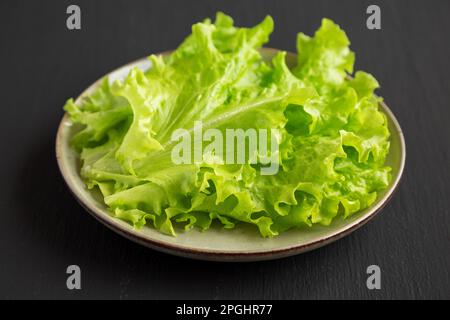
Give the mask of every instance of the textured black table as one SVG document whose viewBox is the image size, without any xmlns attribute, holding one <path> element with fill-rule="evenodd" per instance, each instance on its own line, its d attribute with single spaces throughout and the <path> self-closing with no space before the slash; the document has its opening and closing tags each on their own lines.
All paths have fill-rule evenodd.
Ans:
<svg viewBox="0 0 450 320">
<path fill-rule="evenodd" d="M 276 298 L 376 298 L 450 298 L 450 42 L 450 1 L 168 1 L 75 1 L 2 1 L 0 5 L 1 158 L 0 195 L 1 216 L 0 231 L 0 298 Z M 373 73 L 382 85 L 380 93 L 398 117 L 407 139 L 407 165 L 403 180 L 393 200 L 372 222 L 342 240 L 313 252 L 277 261 L 243 264 L 221 264 L 187 260 L 155 252 L 135 244 L 115 234 L 97 222 L 80 207 L 68 191 L 57 169 L 54 151 L 54 137 L 66 98 L 75 96 L 96 79 L 116 67 L 148 54 L 175 48 L 190 30 L 191 23 L 213 16 L 218 9 L 231 14 L 239 25 L 254 24 L 270 13 L 277 24 L 269 46 L 294 51 L 296 32 L 301 31 L 311 34 L 318 26 L 322 17 L 331 17 L 347 31 L 357 56 L 356 67 Z M 69 4 L 79 4 L 82 12 L 82 31 L 69 31 L 66 27 L 66 9 Z M 66 290 L 66 267 L 73 263 L 82 268 L 82 291 Z M 380 265 L 382 274 L 382 289 L 369 291 L 366 287 L 366 267 L 372 264 Z M 373 2 L 381 7 L 382 30 L 366 29 L 366 7 Z"/>
</svg>

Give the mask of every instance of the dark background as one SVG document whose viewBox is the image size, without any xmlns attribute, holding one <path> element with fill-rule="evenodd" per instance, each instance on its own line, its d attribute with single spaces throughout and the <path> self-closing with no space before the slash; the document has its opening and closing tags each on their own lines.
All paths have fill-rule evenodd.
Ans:
<svg viewBox="0 0 450 320">
<path fill-rule="evenodd" d="M 209 298 L 213 299 L 268 298 L 280 299 L 353 298 L 361 299 L 422 298 L 450 298 L 450 176 L 449 172 L 450 156 L 450 1 L 247 1 L 168 1 L 2 1 L 0 5 L 0 99 L 1 134 L 0 177 L 0 298 Z M 321 17 L 330 17 L 346 30 L 357 55 L 356 69 L 368 70 L 383 84 L 379 91 L 399 119 L 407 141 L 407 165 L 401 185 L 389 205 L 370 223 L 342 240 L 310 253 L 275 261 L 240 264 L 225 264 L 186 260 L 149 250 L 120 237 L 97 222 L 79 206 L 64 184 L 56 165 L 54 143 L 57 126 L 63 114 L 62 107 L 67 97 L 75 97 L 92 82 L 109 71 L 142 56 L 175 48 L 190 31 L 192 23 L 214 15 L 219 9 L 232 15 L 238 25 L 253 25 L 269 13 L 275 18 L 276 27 L 269 46 L 294 51 L 296 32 L 303 31 L 310 34 L 319 26 Z M 82 12 L 82 31 L 69 31 L 66 27 L 66 9 L 69 4 L 79 4 Z M 76 264 L 82 268 L 82 291 L 66 290 L 66 266 Z M 366 287 L 366 267 L 372 264 L 380 265 L 382 273 L 382 290 L 369 291 Z M 382 30 L 367 30 L 365 23 L 369 3 L 381 6 Z"/>
</svg>

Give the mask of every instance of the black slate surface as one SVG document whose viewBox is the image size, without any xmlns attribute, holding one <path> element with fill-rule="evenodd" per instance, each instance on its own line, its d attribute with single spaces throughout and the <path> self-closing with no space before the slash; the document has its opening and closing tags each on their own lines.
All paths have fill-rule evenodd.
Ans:
<svg viewBox="0 0 450 320">
<path fill-rule="evenodd" d="M 282 299 L 349 298 L 365 299 L 432 298 L 450 298 L 450 160 L 450 36 L 450 1 L 373 1 L 382 8 L 382 30 L 368 30 L 365 25 L 367 7 L 372 1 L 199 1 L 76 1 L 1 1 L 0 6 L 0 114 L 1 118 L 0 235 L 0 298 L 209 298 L 213 299 L 268 298 Z M 67 190 L 57 168 L 54 152 L 54 138 L 65 100 L 80 93 L 87 85 L 114 68 L 147 54 L 175 48 L 190 30 L 190 24 L 213 15 L 218 9 L 231 14 L 239 25 L 253 25 L 267 14 L 274 16 L 277 25 L 269 46 L 294 51 L 296 32 L 301 31 L 311 34 L 318 26 L 322 17 L 331 17 L 347 31 L 357 56 L 356 68 L 372 72 L 383 86 L 379 91 L 401 122 L 407 142 L 407 165 L 403 180 L 393 200 L 372 222 L 345 238 L 324 248 L 302 255 L 276 261 L 242 264 L 222 264 L 187 260 L 155 252 L 135 244 L 110 231 L 96 221 L 81 208 Z M 78 4 L 82 11 L 82 31 L 69 31 L 66 27 L 66 9 L 69 4 Z M 76 264 L 82 268 L 82 291 L 66 290 L 66 266 Z M 366 267 L 372 264 L 380 265 L 382 273 L 382 290 L 369 291 L 366 287 Z"/>
</svg>

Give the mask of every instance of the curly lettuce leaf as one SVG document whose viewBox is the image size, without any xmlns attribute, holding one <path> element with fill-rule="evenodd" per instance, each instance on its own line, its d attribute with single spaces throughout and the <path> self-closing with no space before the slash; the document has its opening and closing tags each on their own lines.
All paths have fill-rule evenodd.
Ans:
<svg viewBox="0 0 450 320">
<path fill-rule="evenodd" d="M 389 135 L 385 115 L 378 110 L 379 99 L 372 94 L 379 84 L 371 74 L 360 71 L 349 81 L 346 76 L 353 71 L 354 55 L 349 48 L 350 43 L 344 32 L 330 20 L 325 19 L 313 38 L 300 33 L 297 40 L 298 66 L 291 71 L 286 65 L 284 52 L 278 52 L 271 61 L 264 61 L 259 49 L 268 41 L 273 28 L 273 19 L 268 16 L 259 24 L 251 28 L 236 27 L 231 17 L 219 12 L 214 23 L 207 19 L 192 26 L 192 32 L 174 52 L 167 57 L 153 55 L 149 57 L 153 67 L 146 72 L 134 68 L 124 80 L 110 84 L 107 78 L 91 95 L 76 104 L 70 99 L 64 107 L 73 121 L 83 127 L 74 137 L 72 143 L 79 152 L 82 163 L 81 174 L 89 188 L 99 188 L 112 215 L 129 222 L 138 228 L 148 224 L 165 234 L 176 235 L 176 230 L 209 229 L 214 220 L 230 230 L 242 222 L 254 225 L 264 237 L 270 237 L 292 228 L 310 227 L 315 224 L 329 225 L 339 213 L 346 217 L 371 205 L 375 200 L 378 191 L 387 187 L 390 181 L 390 168 L 383 165 L 389 150 Z M 250 156 L 258 160 L 228 165 L 227 157 L 236 157 L 235 152 L 201 154 L 201 150 L 191 149 L 193 163 L 174 163 L 172 153 L 177 146 L 173 139 L 180 128 L 192 134 L 200 121 L 203 130 L 214 129 L 222 135 L 229 129 L 261 129 L 276 130 L 269 140 L 275 139 L 279 147 L 276 152 L 263 154 L 260 149 Z M 278 169 L 275 175 L 261 174 L 266 166 L 261 160 L 270 155 Z M 191 136 L 195 146 L 205 144 L 201 137 Z"/>
</svg>

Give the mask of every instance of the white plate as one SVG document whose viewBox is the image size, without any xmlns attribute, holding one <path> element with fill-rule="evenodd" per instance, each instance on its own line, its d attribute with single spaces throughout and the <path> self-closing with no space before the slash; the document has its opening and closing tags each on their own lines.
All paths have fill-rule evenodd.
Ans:
<svg viewBox="0 0 450 320">
<path fill-rule="evenodd" d="M 328 227 L 316 226 L 299 230 L 291 230 L 271 239 L 262 238 L 256 228 L 241 224 L 232 230 L 226 230 L 218 226 L 213 225 L 209 230 L 202 232 L 195 229 L 188 232 L 178 232 L 177 237 L 167 236 L 150 227 L 144 227 L 138 230 L 129 224 L 111 216 L 103 202 L 99 192 L 88 190 L 80 176 L 80 166 L 79 155 L 70 147 L 69 142 L 76 130 L 66 114 L 63 118 L 58 130 L 56 142 L 56 154 L 60 170 L 68 186 L 81 205 L 98 220 L 116 232 L 138 243 L 157 250 L 180 256 L 198 259 L 220 261 L 253 261 L 274 259 L 294 255 L 320 247 L 341 238 L 355 230 L 367 222 L 379 212 L 391 197 L 399 182 L 404 168 L 405 160 L 405 141 L 400 127 L 391 110 L 382 102 L 379 107 L 386 114 L 391 135 L 391 146 L 390 153 L 387 159 L 387 165 L 392 167 L 392 181 L 388 189 L 379 193 L 377 200 L 371 207 L 356 214 L 347 219 L 338 218 Z M 145 70 L 152 66 L 147 59 L 142 59 L 120 68 L 108 74 L 111 81 L 122 78 L 127 75 L 131 68 L 138 67 Z M 82 97 L 89 95 L 99 84 L 98 80 L 87 89 L 77 98 L 75 103 L 79 103 Z M 265 48 L 261 50 L 266 59 L 270 59 L 278 50 Z M 287 54 L 287 64 L 291 67 L 295 64 L 296 58 L 294 54 Z"/>
</svg>

